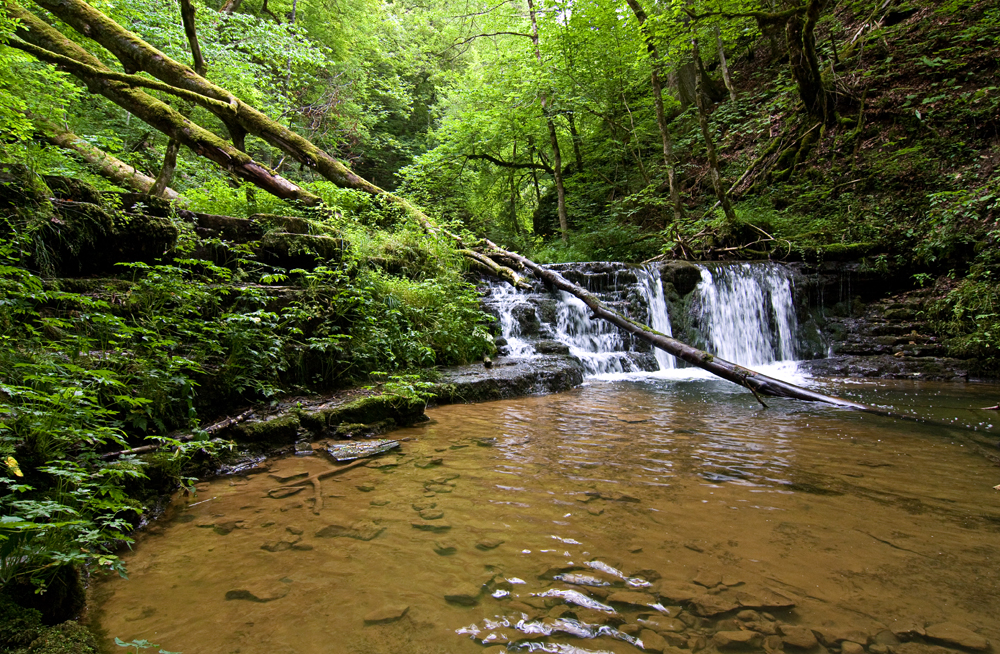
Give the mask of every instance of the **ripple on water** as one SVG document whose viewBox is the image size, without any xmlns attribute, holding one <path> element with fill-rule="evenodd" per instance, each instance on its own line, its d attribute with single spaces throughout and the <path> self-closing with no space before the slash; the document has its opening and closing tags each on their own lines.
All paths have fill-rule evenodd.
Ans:
<svg viewBox="0 0 1000 654">
<path fill-rule="evenodd" d="M 159 535 L 146 534 L 127 557 L 131 579 L 106 579 L 94 588 L 95 618 L 109 638 L 144 638 L 169 651 L 259 653 L 476 653 L 497 645 L 516 652 L 637 652 L 658 647 L 728 647 L 737 635 L 758 651 L 802 635 L 794 627 L 806 627 L 829 639 L 848 632 L 865 639 L 897 625 L 953 623 L 996 642 L 1000 635 L 994 607 L 1000 605 L 997 471 L 974 447 L 996 441 L 934 427 L 779 400 L 764 412 L 743 389 L 704 379 L 681 381 L 676 378 L 591 384 L 563 395 L 433 409 L 434 422 L 393 434 L 411 439 L 383 457 L 397 465 L 359 468 L 322 482 L 323 506 L 318 516 L 310 489 L 284 498 L 268 492 L 292 475 L 317 473 L 330 464 L 316 457 L 270 460 L 268 473 L 210 481 L 196 497 L 175 499 Z M 984 418 L 964 407 L 994 404 L 998 387 L 983 387 L 983 398 L 957 386 L 905 383 L 851 386 L 863 401 L 873 392 L 897 405 L 974 424 Z"/>
</svg>

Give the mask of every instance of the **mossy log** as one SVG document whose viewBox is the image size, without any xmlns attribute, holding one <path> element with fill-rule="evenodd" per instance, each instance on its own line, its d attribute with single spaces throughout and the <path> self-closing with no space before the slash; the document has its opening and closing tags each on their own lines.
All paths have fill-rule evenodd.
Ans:
<svg viewBox="0 0 1000 654">
<path fill-rule="evenodd" d="M 384 191 L 354 173 L 344 164 L 290 129 L 271 119 L 223 88 L 212 83 L 187 66 L 169 57 L 92 6 L 82 0 L 35 0 L 36 4 L 46 9 L 80 33 L 103 46 L 121 61 L 127 73 L 146 72 L 169 85 L 197 94 L 192 99 L 214 113 L 227 125 L 235 124 L 247 132 L 260 138 L 339 186 L 379 194 Z"/>
<path fill-rule="evenodd" d="M 161 132 L 175 139 L 196 153 L 209 159 L 241 178 L 281 198 L 299 201 L 308 206 L 320 205 L 320 198 L 278 175 L 229 143 L 189 120 L 168 105 L 122 81 L 109 78 L 105 73 L 113 73 L 101 61 L 29 12 L 12 2 L 6 2 L 7 14 L 21 22 L 16 34 L 24 43 L 12 39 L 9 44 L 15 46 L 27 44 L 26 50 L 39 54 L 39 49 L 80 62 L 78 66 L 70 66 L 70 72 L 86 84 L 91 92 L 102 95 Z M 90 75 L 89 70 L 97 71 Z"/>
<path fill-rule="evenodd" d="M 72 132 L 38 116 L 31 116 L 33 122 L 44 130 L 47 138 L 54 145 L 73 152 L 86 162 L 94 167 L 97 173 L 120 186 L 144 193 L 149 193 L 155 183 L 155 179 L 140 172 L 134 167 L 95 147 Z M 172 188 L 166 187 L 158 196 L 170 201 L 182 200 L 182 196 Z"/>
</svg>

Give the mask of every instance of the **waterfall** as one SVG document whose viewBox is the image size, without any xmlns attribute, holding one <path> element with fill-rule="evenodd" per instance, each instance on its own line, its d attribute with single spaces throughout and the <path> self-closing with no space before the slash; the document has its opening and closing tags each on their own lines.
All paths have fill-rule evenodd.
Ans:
<svg viewBox="0 0 1000 654">
<path fill-rule="evenodd" d="M 691 307 L 683 320 L 693 329 L 681 337 L 722 358 L 748 367 L 785 360 L 794 360 L 797 325 L 792 298 L 792 284 L 787 270 L 778 264 L 743 263 L 700 266 L 701 280 L 684 305 Z M 540 282 L 529 292 L 520 291 L 505 283 L 491 283 L 484 301 L 498 318 L 505 356 L 529 357 L 564 346 L 583 363 L 588 376 L 672 370 L 678 366 L 674 357 L 649 345 L 605 321 L 591 318 L 591 311 L 582 300 L 561 290 L 551 295 Z M 668 304 L 659 267 L 653 265 L 637 266 L 609 263 L 563 264 L 552 267 L 592 293 L 614 309 L 665 334 L 673 335 Z M 678 305 L 674 311 L 685 311 Z"/>
<path fill-rule="evenodd" d="M 525 311 L 535 312 L 534 306 L 528 301 L 527 297 L 510 284 L 505 282 L 489 284 L 490 293 L 486 299 L 487 304 L 491 306 L 500 324 L 502 337 L 506 340 L 507 356 L 518 357 L 527 357 L 535 354 L 535 348 L 522 336 L 521 322 L 518 318 L 517 313 Z"/>
<path fill-rule="evenodd" d="M 658 268 L 650 265 L 636 270 L 637 275 L 641 288 L 644 292 L 647 303 L 649 318 L 648 325 L 657 331 L 672 337 L 672 329 L 669 316 L 668 307 L 664 294 L 661 276 Z M 660 370 L 675 369 L 677 360 L 671 355 L 656 348 L 652 348 Z"/>
<path fill-rule="evenodd" d="M 785 269 L 775 264 L 742 263 L 717 266 L 713 268 L 701 267 L 702 279 L 696 290 L 700 306 L 697 312 L 700 336 L 704 339 L 704 349 L 728 361 L 750 367 L 786 360 L 794 360 L 797 323 L 792 300 L 791 283 Z"/>
</svg>

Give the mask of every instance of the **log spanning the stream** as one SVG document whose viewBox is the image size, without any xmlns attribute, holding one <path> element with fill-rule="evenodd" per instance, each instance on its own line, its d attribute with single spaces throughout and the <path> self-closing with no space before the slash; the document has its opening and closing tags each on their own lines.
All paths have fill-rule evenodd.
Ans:
<svg viewBox="0 0 1000 654">
<path fill-rule="evenodd" d="M 593 312 L 596 317 L 607 321 L 660 349 L 682 360 L 750 390 L 765 407 L 760 395 L 788 398 L 823 403 L 884 415 L 888 413 L 884 410 L 848 400 L 818 393 L 768 376 L 722 359 L 657 331 L 608 308 L 595 296 L 578 285 L 569 281 L 557 272 L 545 268 L 521 255 L 502 249 L 487 241 L 488 254 L 511 261 L 529 270 L 549 284 L 581 299 Z"/>
</svg>

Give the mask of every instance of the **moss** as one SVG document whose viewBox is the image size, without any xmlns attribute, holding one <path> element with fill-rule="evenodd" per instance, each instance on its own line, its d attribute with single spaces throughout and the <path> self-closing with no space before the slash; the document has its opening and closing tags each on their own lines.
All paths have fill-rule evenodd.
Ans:
<svg viewBox="0 0 1000 654">
<path fill-rule="evenodd" d="M 325 425 L 333 429 L 342 425 L 370 425 L 388 419 L 392 420 L 400 425 L 410 425 L 418 421 L 423 414 L 425 406 L 423 401 L 415 399 L 402 398 L 398 396 L 380 395 L 363 398 L 337 407 L 328 408 L 320 413 L 325 419 Z"/>
<path fill-rule="evenodd" d="M 78 179 L 59 176 L 44 176 L 45 183 L 51 191 L 53 196 L 60 199 L 102 205 L 102 197 L 100 192 L 90 184 Z"/>
<path fill-rule="evenodd" d="M 236 426 L 234 430 L 237 436 L 237 440 L 254 443 L 285 444 L 294 442 L 297 436 L 300 423 L 297 415 L 291 413 L 263 421 L 246 422 Z"/>
<path fill-rule="evenodd" d="M 42 624 L 52 625 L 68 620 L 78 615 L 85 606 L 85 589 L 78 569 L 71 565 L 63 565 L 49 570 L 44 593 L 38 593 L 35 584 L 17 577 L 3 586 L 3 594 L 23 610 L 34 610 L 40 613 Z"/>
<path fill-rule="evenodd" d="M 0 167 L 0 208 L 5 208 L 27 206 L 36 206 L 45 204 L 52 195 L 52 191 L 47 186 L 41 177 L 32 173 L 25 165 L 9 163 L 2 163 Z"/>
<path fill-rule="evenodd" d="M 0 595 L 0 649 L 10 649 L 29 645 L 37 636 L 42 627 L 42 616 L 40 611 L 22 607 L 5 595 Z"/>
<path fill-rule="evenodd" d="M 32 642 L 27 650 L 28 654 L 94 654 L 97 650 L 94 637 L 85 627 L 74 621 L 67 621 L 54 627 L 43 630 L 39 637 Z"/>
<path fill-rule="evenodd" d="M 323 223 L 305 218 L 267 214 L 253 214 L 250 219 L 275 230 L 291 234 L 314 235 L 339 236 L 340 232 Z"/>
<path fill-rule="evenodd" d="M 176 246 L 179 233 L 177 226 L 168 218 L 138 214 L 128 214 L 125 220 L 118 223 L 115 230 L 115 253 L 118 261 L 139 261 L 147 263 L 155 262 Z"/>
</svg>

